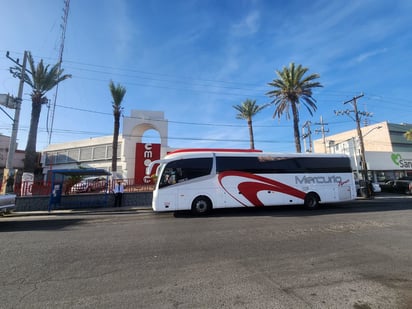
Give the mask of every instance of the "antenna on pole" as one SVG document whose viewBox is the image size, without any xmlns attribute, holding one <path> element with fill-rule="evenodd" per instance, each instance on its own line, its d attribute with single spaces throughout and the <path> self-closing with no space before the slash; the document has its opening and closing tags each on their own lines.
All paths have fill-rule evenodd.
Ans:
<svg viewBox="0 0 412 309">
<path fill-rule="evenodd" d="M 61 69 L 61 65 L 63 61 L 63 56 L 65 40 L 66 32 L 68 17 L 69 12 L 70 0 L 64 0 L 64 6 L 63 11 L 62 22 L 60 26 L 61 30 L 60 44 L 59 57 L 59 70 Z M 53 102 L 50 106 L 50 113 L 47 120 L 48 142 L 49 145 L 51 142 L 52 135 L 53 131 L 54 121 L 55 110 L 57 99 L 59 85 L 57 84 L 55 88 L 55 92 L 53 100 Z M 48 125 L 50 121 L 50 129 Z"/>
</svg>

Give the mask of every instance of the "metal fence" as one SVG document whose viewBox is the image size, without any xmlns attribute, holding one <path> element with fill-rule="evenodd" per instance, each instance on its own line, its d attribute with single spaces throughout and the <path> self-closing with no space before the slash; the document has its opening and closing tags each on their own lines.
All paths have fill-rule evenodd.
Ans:
<svg viewBox="0 0 412 309">
<path fill-rule="evenodd" d="M 97 194 L 101 193 L 108 193 L 112 192 L 115 186 L 116 182 L 112 180 L 105 181 L 104 185 L 91 183 L 87 185 L 88 190 L 74 190 L 75 183 L 69 179 L 61 183 L 54 183 L 61 186 L 61 195 L 67 195 L 89 193 Z M 42 181 L 26 182 L 16 182 L 14 185 L 14 193 L 18 196 L 27 196 L 34 195 L 38 196 L 45 195 L 50 195 L 53 189 L 51 181 Z M 139 184 L 135 183 L 135 179 L 123 179 L 123 183 L 125 187 L 125 191 L 130 193 L 135 192 L 152 192 L 154 188 L 154 184 Z"/>
</svg>

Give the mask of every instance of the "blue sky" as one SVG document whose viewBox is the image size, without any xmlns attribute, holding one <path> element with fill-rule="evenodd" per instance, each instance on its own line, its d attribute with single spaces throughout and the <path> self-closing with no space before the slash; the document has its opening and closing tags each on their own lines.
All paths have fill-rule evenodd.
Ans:
<svg viewBox="0 0 412 309">
<path fill-rule="evenodd" d="M 122 84 L 127 90 L 123 103 L 125 116 L 129 116 L 132 109 L 163 111 L 169 122 L 169 146 L 178 148 L 189 147 L 216 147 L 249 148 L 249 139 L 246 121 L 237 119 L 233 106 L 251 98 L 261 105 L 271 102 L 265 94 L 272 89 L 266 84 L 277 77 L 275 72 L 294 62 L 309 68 L 309 73 L 318 73 L 323 87 L 314 91 L 318 109 L 312 118 L 304 107 L 300 109 L 300 125 L 309 120 L 313 123 L 312 130 L 321 129 L 316 124 L 322 115 L 329 135 L 355 128 L 355 122 L 347 116 L 336 116 L 334 110 L 352 108 L 342 103 L 361 93 L 366 95 L 357 101 L 359 110 L 374 113 L 368 120 L 370 124 L 385 121 L 397 123 L 412 123 L 412 101 L 410 97 L 412 64 L 410 59 L 412 48 L 412 2 L 376 0 L 349 1 L 317 0 L 312 1 L 206 0 L 91 0 L 87 1 L 71 0 L 63 59 L 63 68 L 72 78 L 61 83 L 58 91 L 51 143 L 57 143 L 113 134 L 113 121 L 109 80 Z M 64 0 L 0 0 L 2 26 L 0 30 L 0 93 L 17 94 L 18 82 L 7 70 L 13 63 L 5 57 L 7 50 L 13 58 L 22 58 L 24 50 L 31 51 L 36 62 L 43 58 L 46 63 L 54 64 L 58 61 Z M 266 151 L 295 152 L 292 120 L 273 118 L 273 104 L 254 117 L 255 147 Z M 30 88 L 25 85 L 18 137 L 19 149 L 25 149 L 31 110 Z M 47 109 L 44 105 L 40 121 L 37 150 L 48 146 Z M 0 134 L 11 135 L 12 121 L 0 110 Z M 143 140 L 155 142 L 160 139 L 155 131 L 147 131 Z M 55 92 L 51 91 L 47 96 L 53 100 Z M 313 134 L 314 139 L 321 138 L 320 134 Z M 14 110 L 6 109 L 13 116 Z"/>
</svg>

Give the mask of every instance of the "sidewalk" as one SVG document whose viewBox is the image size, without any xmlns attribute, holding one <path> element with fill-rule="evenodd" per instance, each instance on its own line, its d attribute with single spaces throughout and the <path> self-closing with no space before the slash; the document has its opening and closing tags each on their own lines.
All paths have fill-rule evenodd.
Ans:
<svg viewBox="0 0 412 309">
<path fill-rule="evenodd" d="M 143 210 L 146 212 L 152 210 L 151 205 L 145 206 L 125 206 L 119 207 L 96 207 L 77 209 L 55 209 L 50 211 L 13 211 L 9 213 L 4 215 L 4 217 L 13 217 L 34 216 L 38 216 L 61 215 L 79 214 L 83 214 L 114 213 L 120 213 L 131 212 L 129 213 L 138 212 Z"/>
<path fill-rule="evenodd" d="M 380 192 L 379 193 L 375 193 L 372 197 L 368 198 L 361 197 L 357 197 L 356 200 L 369 199 L 411 199 L 412 197 L 412 195 L 410 195 L 399 193 Z"/>
</svg>

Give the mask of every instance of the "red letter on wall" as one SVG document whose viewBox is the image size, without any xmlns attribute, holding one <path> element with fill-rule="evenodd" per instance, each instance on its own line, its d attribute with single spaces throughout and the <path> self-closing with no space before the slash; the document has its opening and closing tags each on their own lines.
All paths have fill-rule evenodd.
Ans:
<svg viewBox="0 0 412 309">
<path fill-rule="evenodd" d="M 151 184 L 152 182 L 151 177 L 146 175 L 146 167 L 153 161 L 160 159 L 160 152 L 161 146 L 160 144 L 144 143 L 136 143 L 135 167 L 135 184 Z"/>
</svg>

